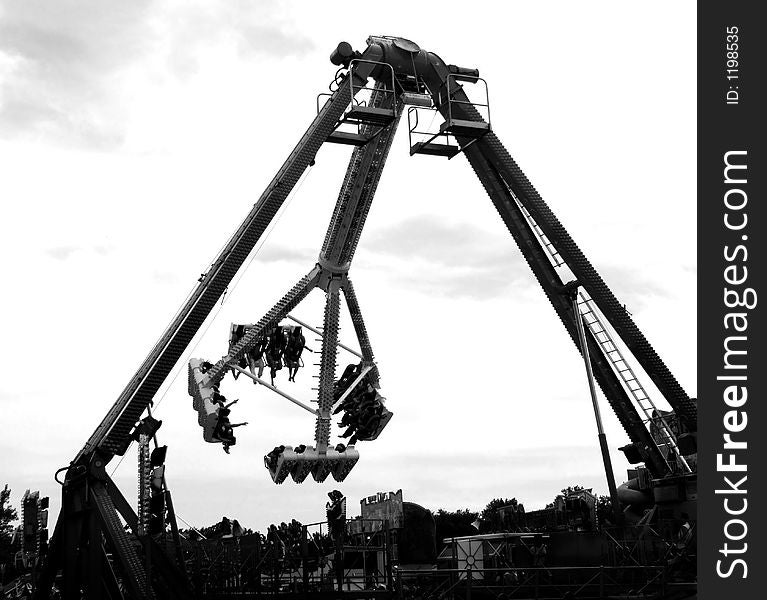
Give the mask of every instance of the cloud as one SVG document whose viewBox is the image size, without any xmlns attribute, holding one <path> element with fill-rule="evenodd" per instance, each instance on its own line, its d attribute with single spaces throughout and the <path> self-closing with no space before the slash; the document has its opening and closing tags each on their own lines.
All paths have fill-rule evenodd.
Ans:
<svg viewBox="0 0 767 600">
<path fill-rule="evenodd" d="M 296 263 L 304 265 L 308 267 L 312 265 L 316 262 L 318 254 L 318 249 L 289 247 L 278 243 L 264 244 L 264 246 L 257 254 L 256 260 L 263 263 L 286 262 Z"/>
<path fill-rule="evenodd" d="M 45 254 L 57 260 L 64 261 L 68 259 L 76 252 L 82 249 L 81 247 L 77 246 L 57 246 L 45 250 Z"/>
<path fill-rule="evenodd" d="M 149 2 L 124 2 L 99 0 L 47 2 L 29 0 L 22 2 L 7 1 L 2 3 L 2 19 L 0 23 L 0 56 L 6 66 L 0 78 L 0 132 L 7 136 L 44 137 L 88 147 L 109 148 L 118 145 L 122 139 L 119 110 L 111 99 L 113 77 L 147 49 L 147 38 L 141 34 Z"/>
<path fill-rule="evenodd" d="M 151 270 L 151 278 L 155 283 L 163 285 L 168 284 L 172 284 L 178 281 L 179 277 L 174 272 L 155 270 Z"/>
<path fill-rule="evenodd" d="M 101 257 L 105 257 L 111 254 L 113 250 L 112 246 L 100 245 L 95 245 L 91 247 L 76 245 L 63 245 L 61 246 L 56 246 L 44 249 L 44 253 L 51 258 L 62 261 L 66 261 L 76 253 L 81 252 L 92 252 Z"/>
<path fill-rule="evenodd" d="M 653 302 L 654 297 L 668 298 L 669 294 L 667 290 L 660 286 L 643 272 L 635 268 L 615 265 L 606 265 L 599 267 L 599 272 L 605 282 L 621 303 L 623 303 L 630 312 L 636 312 Z"/>
<path fill-rule="evenodd" d="M 272 58 L 282 58 L 290 56 L 302 56 L 314 49 L 314 44 L 310 38 L 295 30 L 290 21 L 280 15 L 280 5 L 275 1 L 251 2 L 240 0 L 215 5 L 215 13 L 209 5 L 191 6 L 185 3 L 170 12 L 164 20 L 172 25 L 169 30 L 170 46 L 168 64 L 177 76 L 184 78 L 195 74 L 198 70 L 203 49 L 216 44 L 231 42 L 239 55 L 246 60 L 254 56 L 266 56 Z"/>
<path fill-rule="evenodd" d="M 230 43 L 243 59 L 255 54 L 277 57 L 302 55 L 314 47 L 310 38 L 292 31 L 277 2 L 236 2 L 191 6 L 185 2 L 177 6 L 153 3 L 148 0 L 58 0 L 54 3 L 37 0 L 0 0 L 0 136 L 21 138 L 43 139 L 92 149 L 109 150 L 121 146 L 129 119 L 130 97 L 141 93 L 136 79 L 127 79 L 133 71 L 148 77 L 157 56 L 177 76 L 186 76 L 197 72 L 198 59 L 214 45 Z"/>
<path fill-rule="evenodd" d="M 391 278 L 410 289 L 431 295 L 436 294 L 454 297 L 491 298 L 506 293 L 510 288 L 535 284 L 530 271 L 512 240 L 496 234 L 492 234 L 475 226 L 452 222 L 437 217 L 420 215 L 412 217 L 373 232 L 365 239 L 364 250 L 368 257 L 385 261 Z"/>
<path fill-rule="evenodd" d="M 310 38 L 289 31 L 280 24 L 275 24 L 271 26 L 264 26 L 263 24 L 245 23 L 240 26 L 238 33 L 239 50 L 244 54 L 264 54 L 279 57 L 305 55 L 314 49 L 314 43 Z"/>
</svg>

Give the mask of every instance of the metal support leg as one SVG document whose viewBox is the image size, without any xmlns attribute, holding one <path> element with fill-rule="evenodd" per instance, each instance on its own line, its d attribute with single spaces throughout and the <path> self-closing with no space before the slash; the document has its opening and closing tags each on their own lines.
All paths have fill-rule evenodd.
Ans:
<svg viewBox="0 0 767 600">
<path fill-rule="evenodd" d="M 315 434 L 317 449 L 320 453 L 326 452 L 330 439 L 331 413 L 334 397 L 334 388 L 340 306 L 339 289 L 339 282 L 333 281 L 329 286 L 327 291 L 323 330 L 324 334 L 320 364 L 320 374 L 318 396 L 318 413 Z"/>
<path fill-rule="evenodd" d="M 347 278 L 342 289 L 360 347 L 363 359 L 363 365 L 372 367 L 369 376 L 370 380 L 374 387 L 379 388 L 379 374 L 378 369 L 374 362 L 374 357 L 371 344 L 358 301 L 351 279 Z"/>
<path fill-rule="evenodd" d="M 138 600 L 150 600 L 154 598 L 151 586 L 144 568 L 133 543 L 124 529 L 111 498 L 101 484 L 92 484 L 89 499 L 98 511 L 103 529 L 117 563 L 119 564 L 129 591 L 130 595 Z"/>
<path fill-rule="evenodd" d="M 617 491 L 611 460 L 602 422 L 591 363 L 583 320 L 576 297 L 573 302 L 573 311 L 576 322 L 581 351 L 587 374 L 588 383 L 598 431 L 598 437 L 613 510 L 618 525 L 622 516 L 618 502 Z"/>
<path fill-rule="evenodd" d="M 101 600 L 103 596 L 102 569 L 103 559 L 104 553 L 102 543 L 102 534 L 98 514 L 94 505 L 88 511 L 87 556 L 86 562 L 87 566 L 86 580 L 87 584 L 87 596 L 88 600 Z"/>
<path fill-rule="evenodd" d="M 137 512 L 138 520 L 137 535 L 142 536 L 148 533 L 149 529 L 149 501 L 151 494 L 150 440 L 151 438 L 147 435 L 143 433 L 139 435 L 138 452 L 138 508 Z"/>
<path fill-rule="evenodd" d="M 86 500 L 86 486 L 84 482 L 79 485 L 72 484 L 64 486 L 62 494 L 62 512 L 64 519 L 62 530 L 62 547 L 59 554 L 63 559 L 62 563 L 63 586 L 62 591 L 65 598 L 79 598 L 81 594 L 79 563 L 79 551 L 84 529 L 83 517 Z"/>
</svg>

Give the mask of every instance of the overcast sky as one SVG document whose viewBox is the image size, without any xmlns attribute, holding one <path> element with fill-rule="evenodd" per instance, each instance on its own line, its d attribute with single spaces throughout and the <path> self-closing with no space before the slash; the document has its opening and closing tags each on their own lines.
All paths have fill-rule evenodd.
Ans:
<svg viewBox="0 0 767 600">
<path fill-rule="evenodd" d="M 249 210 L 314 117 L 316 94 L 325 91 L 336 70 L 327 57 L 341 39 L 364 51 L 367 35 L 403 35 L 451 63 L 478 68 L 489 84 L 493 128 L 691 396 L 696 395 L 695 6 L 692 2 L 480 2 L 384 3 L 240 1 L 164 2 L 0 0 L 0 200 L 3 210 L 0 250 L 4 261 L 0 358 L 7 369 L 0 385 L 2 421 L 0 484 L 10 484 L 15 505 L 27 487 L 52 497 L 52 521 L 60 506 L 53 472 L 73 459 L 148 352 L 193 285 Z M 179 515 L 200 526 L 228 515 L 255 529 L 294 517 L 305 522 L 323 519 L 325 494 L 336 486 L 349 496 L 352 515 L 359 497 L 402 487 L 405 499 L 432 508 L 482 508 L 492 497 L 516 497 L 530 509 L 542 507 L 565 485 L 579 483 L 607 493 L 582 361 L 464 158 L 409 157 L 405 121 L 392 148 L 351 272 L 382 375 L 382 392 L 395 416 L 377 442 L 358 444 L 362 458 L 345 483 L 272 484 L 261 458 L 274 445 L 312 442 L 313 417 L 249 381 L 225 381 L 224 394 L 240 398 L 232 417 L 247 421 L 230 456 L 204 441 L 184 383 L 188 356 L 216 359 L 225 352 L 229 323 L 255 321 L 315 263 L 351 149 L 327 144 L 250 264 L 161 390 L 156 416 L 164 420 L 159 440 L 169 445 L 167 475 Z M 617 448 L 628 441 L 607 403 L 602 409 L 618 482 L 625 480 L 626 462 Z M 128 453 L 113 475 L 128 498 L 135 498 L 135 452 Z M 319 325 L 323 298 L 317 291 L 293 314 Z M 289 389 L 309 401 L 312 371 L 307 367 Z M 354 344 L 350 321 L 343 317 L 341 339 Z"/>
</svg>

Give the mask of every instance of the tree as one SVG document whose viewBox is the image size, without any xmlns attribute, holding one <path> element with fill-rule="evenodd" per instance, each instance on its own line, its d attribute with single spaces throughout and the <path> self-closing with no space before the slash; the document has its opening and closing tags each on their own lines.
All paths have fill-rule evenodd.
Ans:
<svg viewBox="0 0 767 600">
<path fill-rule="evenodd" d="M 477 529 L 471 524 L 478 518 L 478 513 L 465 509 L 459 509 L 456 511 L 447 511 L 443 509 L 439 509 L 434 515 L 436 530 L 436 537 L 438 544 L 445 538 L 457 537 L 477 534 Z"/>
<path fill-rule="evenodd" d="M 13 523 L 18 517 L 16 509 L 10 506 L 10 497 L 11 491 L 7 484 L 0 491 L 0 564 L 5 563 L 11 558 L 12 554 L 11 544 L 13 527 Z"/>
<path fill-rule="evenodd" d="M 13 523 L 18 517 L 16 509 L 10 506 L 9 502 L 11 491 L 7 484 L 0 493 L 0 542 L 10 544 L 11 536 L 13 529 Z"/>
<path fill-rule="evenodd" d="M 481 522 L 479 530 L 483 533 L 489 533 L 498 532 L 502 529 L 502 525 L 498 509 L 504 506 L 519 504 L 516 498 L 506 499 L 508 498 L 496 498 L 491 500 L 481 512 L 479 516 Z"/>
<path fill-rule="evenodd" d="M 596 510 L 598 523 L 600 528 L 608 524 L 614 524 L 615 517 L 610 496 L 602 495 L 598 495 Z"/>
</svg>

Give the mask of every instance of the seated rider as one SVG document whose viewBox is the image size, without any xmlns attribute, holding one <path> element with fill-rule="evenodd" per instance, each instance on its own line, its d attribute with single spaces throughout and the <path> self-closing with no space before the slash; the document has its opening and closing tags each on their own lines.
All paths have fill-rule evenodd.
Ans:
<svg viewBox="0 0 767 600">
<path fill-rule="evenodd" d="M 240 426 L 247 425 L 246 421 L 243 423 L 233 424 L 229 421 L 229 417 L 231 410 L 222 406 L 217 412 L 217 422 L 213 431 L 213 438 L 220 440 L 223 444 L 224 451 L 228 454 L 230 446 L 236 444 L 236 439 L 233 433 L 233 429 Z"/>
<path fill-rule="evenodd" d="M 276 471 L 278 461 L 280 454 L 284 451 L 285 447 L 284 445 L 279 445 L 281 446 L 277 446 L 265 456 L 265 463 L 269 470 L 273 472 Z"/>
<path fill-rule="evenodd" d="M 356 410 L 356 408 L 364 398 L 364 389 L 370 387 L 366 378 L 363 378 L 359 385 L 354 388 L 346 397 L 343 402 L 334 409 L 333 414 L 336 414 L 342 411 Z M 338 394 L 339 398 L 342 394 Z"/>
<path fill-rule="evenodd" d="M 230 334 L 230 338 L 229 347 L 230 351 L 242 338 L 246 332 L 246 327 L 243 325 L 232 324 Z M 247 360 L 243 355 L 237 362 L 238 366 L 243 369 L 247 367 Z M 233 377 L 236 381 L 239 376 L 240 372 L 232 368 Z"/>
<path fill-rule="evenodd" d="M 380 424 L 381 418 L 381 414 L 377 414 L 374 412 L 371 414 L 367 414 L 362 418 L 355 434 L 350 438 L 349 443 L 351 445 L 355 444 L 357 440 L 364 440 L 373 436 L 376 432 Z"/>
<path fill-rule="evenodd" d="M 344 370 L 340 378 L 335 382 L 334 399 L 336 402 L 348 388 L 360 372 L 361 364 L 348 364 Z"/>
<path fill-rule="evenodd" d="M 211 400 L 214 404 L 218 404 L 222 406 L 226 404 L 227 400 L 225 396 L 219 392 L 218 386 L 214 386 L 211 398 Z"/>
<path fill-rule="evenodd" d="M 302 333 L 302 328 L 296 325 L 288 337 L 284 354 L 285 358 L 285 363 L 288 368 L 289 380 L 295 382 L 295 376 L 299 368 L 301 355 L 305 347 L 305 339 Z"/>
<path fill-rule="evenodd" d="M 277 325 L 269 337 L 266 352 L 266 357 L 267 363 L 270 368 L 271 383 L 274 385 L 274 379 L 278 370 L 282 369 L 282 359 L 286 345 L 285 335 L 282 327 Z"/>
<path fill-rule="evenodd" d="M 265 365 L 264 354 L 268 345 L 268 339 L 264 336 L 258 340 L 254 346 L 247 352 L 247 359 L 250 372 L 255 376 L 262 377 Z M 258 384 L 255 380 L 253 383 Z M 258 373 L 256 373 L 256 369 L 258 369 Z"/>
</svg>

